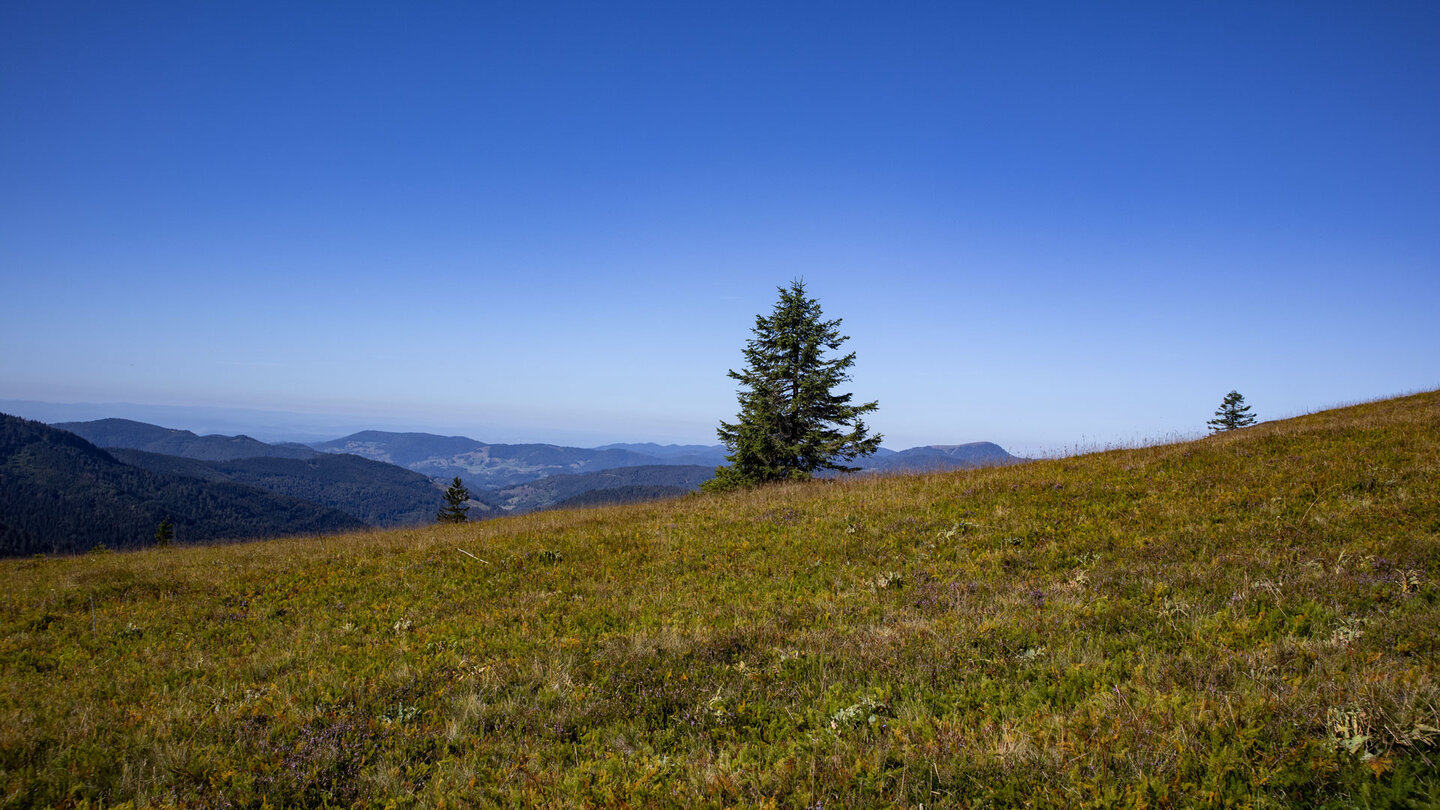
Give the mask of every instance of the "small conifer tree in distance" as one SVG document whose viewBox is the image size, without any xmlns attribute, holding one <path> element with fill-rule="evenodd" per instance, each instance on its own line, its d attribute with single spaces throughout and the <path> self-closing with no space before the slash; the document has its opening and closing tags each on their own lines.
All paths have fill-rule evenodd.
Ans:
<svg viewBox="0 0 1440 810">
<path fill-rule="evenodd" d="M 807 297 L 803 281 L 795 280 L 788 288 L 779 287 L 780 297 L 769 317 L 759 315 L 743 353 L 747 362 L 745 370 L 728 374 L 743 385 L 739 395 L 740 412 L 735 423 L 721 422 L 717 433 L 729 451 L 729 465 L 717 468 L 716 477 L 702 486 L 708 491 L 719 491 L 776 481 L 808 479 L 817 470 L 854 471 L 842 462 L 875 453 L 883 437 L 870 434 L 861 417 L 878 409 L 878 403 L 851 404 L 852 394 L 836 394 L 832 390 L 848 380 L 855 353 L 826 358 L 826 351 L 836 351 L 849 338 L 839 332 L 840 319 L 824 321 L 818 301 Z"/>
<path fill-rule="evenodd" d="M 470 494 L 459 476 L 456 476 L 447 490 L 444 497 L 445 503 L 440 510 L 437 516 L 437 521 L 441 523 L 463 523 L 468 521 L 467 512 L 469 508 L 466 502 L 470 499 Z"/>
<path fill-rule="evenodd" d="M 158 525 L 154 535 L 154 539 L 157 546 L 162 547 L 167 547 L 172 544 L 174 537 L 174 525 L 170 518 L 166 517 Z"/>
<path fill-rule="evenodd" d="M 1215 413 L 1215 419 L 1209 420 L 1207 424 L 1212 432 L 1220 432 L 1234 430 L 1252 425 L 1256 422 L 1256 418 L 1251 412 L 1250 406 L 1244 404 L 1244 397 L 1236 391 L 1232 390 L 1224 398 L 1220 407 Z"/>
</svg>

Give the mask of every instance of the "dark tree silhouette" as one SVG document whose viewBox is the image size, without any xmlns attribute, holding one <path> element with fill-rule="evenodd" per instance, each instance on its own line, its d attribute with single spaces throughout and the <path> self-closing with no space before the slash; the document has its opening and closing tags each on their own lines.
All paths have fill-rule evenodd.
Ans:
<svg viewBox="0 0 1440 810">
<path fill-rule="evenodd" d="M 1219 432 L 1233 430 L 1249 426 L 1256 422 L 1256 417 L 1250 413 L 1250 406 L 1244 404 L 1244 397 L 1236 391 L 1232 390 L 1224 398 L 1220 407 L 1215 413 L 1215 419 L 1209 420 L 1207 424 L 1212 432 Z"/>
<path fill-rule="evenodd" d="M 154 535 L 154 539 L 157 546 L 164 547 L 170 546 L 174 538 L 174 525 L 170 518 L 166 516 L 157 527 Z"/>
<path fill-rule="evenodd" d="M 463 523 L 468 521 L 467 513 L 469 508 L 467 502 L 470 498 L 470 494 L 459 476 L 456 476 L 447 490 L 444 497 L 445 502 L 437 516 L 437 521 L 441 523 Z"/>
<path fill-rule="evenodd" d="M 839 333 L 840 319 L 824 321 L 819 303 L 806 296 L 803 281 L 796 280 L 787 288 L 779 288 L 780 298 L 769 317 L 759 316 L 744 350 L 746 369 L 728 374 L 743 385 L 739 395 L 740 412 L 735 423 L 722 422 L 717 432 L 729 451 L 729 465 L 717 468 L 717 476 L 703 487 L 715 491 L 776 481 L 808 478 L 817 470 L 853 471 L 842 462 L 874 453 L 883 436 L 870 436 L 861 417 L 878 409 L 878 403 L 851 404 L 852 394 L 836 394 L 833 389 L 851 379 L 847 371 L 855 362 L 855 353 L 826 359 L 826 351 L 836 351 L 849 338 Z"/>
</svg>

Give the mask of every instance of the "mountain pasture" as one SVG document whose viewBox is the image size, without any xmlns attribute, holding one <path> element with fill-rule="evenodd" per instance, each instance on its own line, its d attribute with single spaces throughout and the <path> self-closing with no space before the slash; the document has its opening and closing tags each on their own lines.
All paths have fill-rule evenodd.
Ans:
<svg viewBox="0 0 1440 810">
<path fill-rule="evenodd" d="M 0 797 L 5 807 L 150 805 L 225 806 L 659 805 L 1156 807 L 1399 806 L 1440 803 L 1440 393 L 1434 392 L 1269 423 L 1199 441 L 957 472 L 815 481 L 638 505 L 546 512 L 455 526 L 0 562 L 7 588 L 0 615 Z"/>
</svg>

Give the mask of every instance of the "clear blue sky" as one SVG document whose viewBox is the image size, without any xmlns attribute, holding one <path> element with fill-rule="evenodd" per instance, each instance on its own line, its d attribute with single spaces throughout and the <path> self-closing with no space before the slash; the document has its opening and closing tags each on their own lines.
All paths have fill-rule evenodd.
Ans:
<svg viewBox="0 0 1440 810">
<path fill-rule="evenodd" d="M 605 3 L 93 2 L 9 0 L 0 18 L 0 399 L 232 406 L 372 418 L 491 440 L 714 442 L 715 423 L 736 413 L 732 369 L 756 314 L 770 311 L 778 286 L 801 276 L 859 353 L 851 390 L 882 405 L 872 422 L 892 447 L 992 439 L 1020 453 L 1196 432 L 1232 387 L 1268 418 L 1440 384 L 1440 10 L 1436 2 Z"/>
</svg>

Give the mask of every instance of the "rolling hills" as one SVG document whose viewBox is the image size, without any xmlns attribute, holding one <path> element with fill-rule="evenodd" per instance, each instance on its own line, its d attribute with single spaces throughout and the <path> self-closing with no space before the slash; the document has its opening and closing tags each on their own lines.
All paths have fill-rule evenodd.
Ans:
<svg viewBox="0 0 1440 810">
<path fill-rule="evenodd" d="M 932 472 L 1019 463 L 1026 460 L 1012 455 L 996 444 L 989 442 L 974 442 L 958 445 L 937 445 L 916 447 L 857 460 L 855 464 L 867 471 L 910 472 Z"/>
<path fill-rule="evenodd" d="M 243 483 L 340 509 L 374 526 L 412 525 L 434 518 L 434 497 L 415 479 L 399 474 L 405 470 L 444 484 L 459 475 L 472 492 L 472 518 L 518 513 L 559 506 L 634 502 L 679 495 L 693 490 L 726 460 L 723 445 L 614 444 L 592 449 L 543 444 L 489 444 L 462 436 L 366 431 L 309 446 L 294 444 L 269 445 L 245 436 L 197 435 L 193 433 L 119 418 L 56 424 L 113 451 L 124 462 L 155 471 Z M 993 443 L 977 442 L 963 445 L 917 447 L 899 451 L 884 449 L 855 463 L 865 473 L 934 471 L 1023 462 Z M 316 462 L 315 457 L 363 458 L 366 462 Z M 644 468 L 636 473 L 602 473 L 630 468 Z M 705 475 L 685 468 L 706 467 Z M 258 461 L 253 459 L 286 459 L 290 461 Z M 608 490 L 591 496 L 587 491 Z"/>
<path fill-rule="evenodd" d="M 302 459 L 314 457 L 316 450 L 297 444 L 268 444 L 246 436 L 199 436 L 190 431 L 166 428 L 131 420 L 111 418 L 86 422 L 56 423 L 53 427 L 74 433 L 99 447 L 134 449 L 159 454 L 204 460 L 225 461 L 244 458 L 267 457 Z"/>
<path fill-rule="evenodd" d="M 578 497 L 580 503 L 630 502 L 682 495 L 713 475 L 713 467 L 698 468 L 679 464 L 686 459 L 716 456 L 715 448 L 666 446 L 641 445 L 656 450 L 656 458 L 615 448 L 586 449 L 546 445 L 488 445 L 466 438 L 420 433 L 365 432 L 311 448 L 299 445 L 268 445 L 245 436 L 202 435 L 118 418 L 55 425 L 101 444 L 117 461 L 157 473 L 251 486 L 343 511 L 371 526 L 391 527 L 432 522 L 438 509 L 445 479 L 429 477 L 414 470 L 449 473 L 461 468 L 472 489 L 472 519 L 544 509 Z M 567 473 L 554 471 L 598 467 L 595 472 Z M 515 482 L 487 488 L 475 482 Z M 280 535 L 305 531 L 288 532 L 278 525 L 271 530 Z M 589 490 L 608 490 L 588 498 L 583 497 Z"/>
<path fill-rule="evenodd" d="M 669 463 L 663 459 L 622 449 L 591 449 L 542 444 L 488 444 L 460 436 L 440 436 L 423 433 L 393 433 L 381 431 L 363 431 L 340 439 L 314 444 L 314 448 L 323 452 L 347 453 L 399 465 L 435 478 L 448 479 L 459 476 L 473 489 L 499 489 L 558 474 L 571 474 L 633 466 L 642 466 Z"/>
<path fill-rule="evenodd" d="M 83 552 L 94 547 L 129 548 L 152 544 L 156 526 L 166 517 L 174 522 L 177 542 L 229 540 L 290 534 L 310 534 L 362 528 L 365 523 L 338 510 L 233 482 L 213 481 L 143 469 L 122 463 L 107 452 L 73 434 L 38 423 L 0 414 L 0 555 Z"/>
<path fill-rule="evenodd" d="M 576 474 L 558 474 L 496 490 L 485 494 L 497 501 L 500 508 L 512 512 L 529 512 L 561 505 L 569 506 L 608 503 L 625 503 L 681 495 L 696 490 L 700 484 L 714 476 L 715 468 L 706 466 L 649 465 L 609 469 L 597 472 Z"/>
<path fill-rule="evenodd" d="M 667 463 L 691 466 L 707 466 L 713 468 L 727 463 L 727 449 L 722 445 L 680 445 L 674 444 L 662 445 L 652 442 L 644 443 L 624 443 L 605 445 L 595 449 L 604 450 L 623 450 L 641 454 Z"/>
<path fill-rule="evenodd" d="M 259 488 L 282 495 L 309 501 L 350 514 L 368 526 L 385 527 L 415 525 L 433 521 L 442 501 L 442 490 L 433 480 L 395 465 L 370 460 L 351 455 L 313 453 L 308 459 L 273 456 L 247 457 L 221 461 L 208 461 L 116 448 L 108 452 L 119 461 L 156 472 L 185 475 L 209 481 L 225 481 Z"/>
<path fill-rule="evenodd" d="M 7 587 L 0 636 L 0 793 L 10 805 L 477 806 L 1433 807 L 1440 799 L 1440 396 L 1434 392 L 1264 424 L 1198 441 L 957 472 L 834 479 L 640 505 L 552 511 L 457 526 L 0 563 Z"/>
<path fill-rule="evenodd" d="M 322 452 L 353 454 L 398 465 L 436 478 L 449 479 L 458 475 L 474 490 L 502 490 L 551 476 L 583 474 L 629 467 L 678 466 L 703 466 L 712 469 L 726 463 L 726 449 L 720 445 L 661 445 L 653 443 L 614 444 L 592 449 L 542 444 L 488 444 L 464 437 L 416 433 L 391 433 L 380 431 L 364 431 L 336 440 L 312 445 Z M 870 457 L 853 462 L 865 472 L 925 472 L 1019 463 L 1023 461 L 992 442 L 976 442 L 967 444 L 924 446 L 898 451 L 884 449 Z"/>
</svg>

